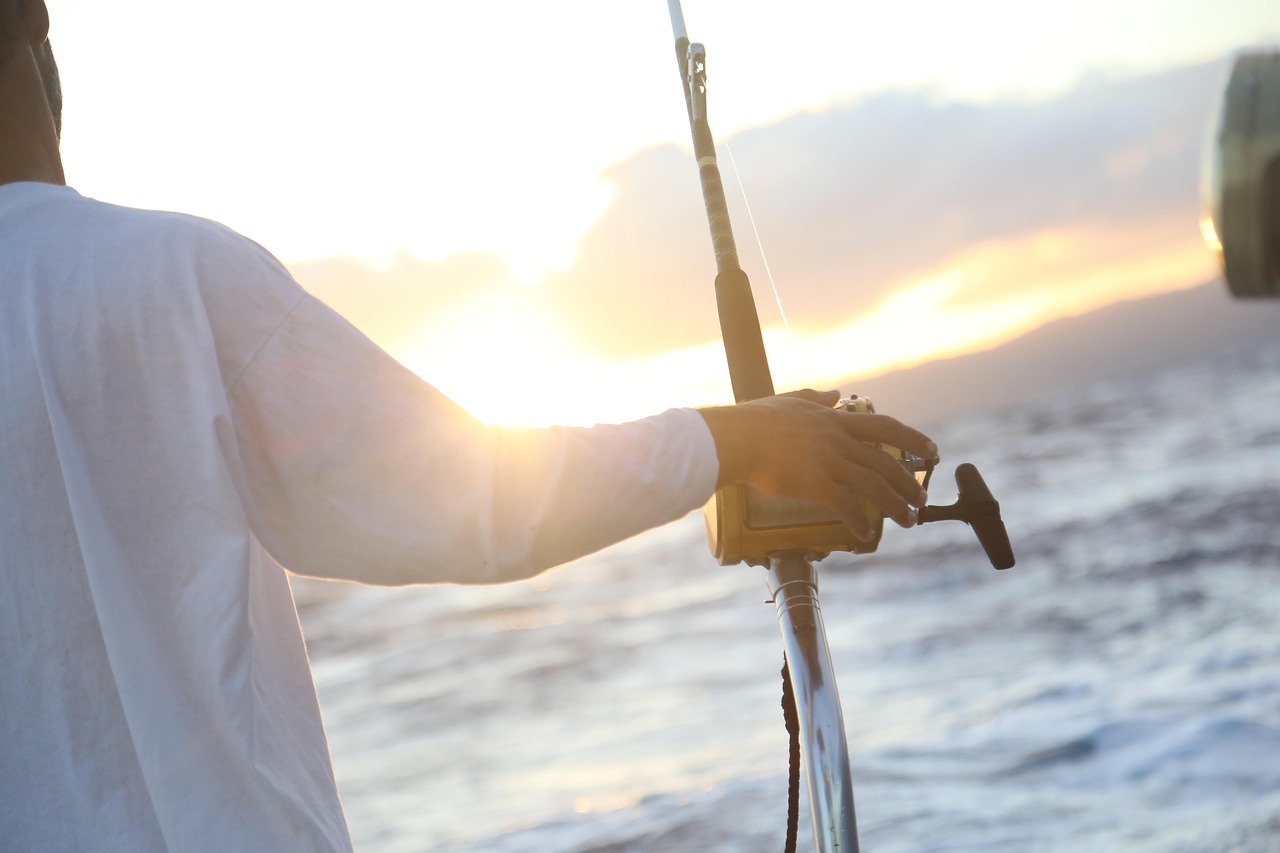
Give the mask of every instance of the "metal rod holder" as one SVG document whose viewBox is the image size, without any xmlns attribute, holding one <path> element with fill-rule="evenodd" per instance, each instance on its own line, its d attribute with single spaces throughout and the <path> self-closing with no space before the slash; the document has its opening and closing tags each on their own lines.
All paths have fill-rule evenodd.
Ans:
<svg viewBox="0 0 1280 853">
<path fill-rule="evenodd" d="M 771 555 L 767 578 L 777 612 L 798 712 L 802 752 L 816 849 L 820 853 L 855 853 L 859 850 L 851 770 L 842 713 L 820 607 L 816 567 L 800 552 L 784 552 Z"/>
</svg>

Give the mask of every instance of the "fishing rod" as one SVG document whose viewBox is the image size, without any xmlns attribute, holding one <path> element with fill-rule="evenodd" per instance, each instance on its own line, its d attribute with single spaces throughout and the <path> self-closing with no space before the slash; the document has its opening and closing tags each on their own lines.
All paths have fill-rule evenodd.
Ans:
<svg viewBox="0 0 1280 853">
<path fill-rule="evenodd" d="M 675 37 L 675 49 L 682 79 L 692 136 L 717 270 L 714 286 L 723 340 L 729 362 L 730 378 L 736 401 L 741 402 L 772 396 L 775 392 L 765 351 L 761 329 L 748 277 L 740 266 L 712 135 L 707 118 L 706 61 L 705 48 L 700 44 L 690 44 L 686 32 L 680 0 L 667 0 Z"/>
<path fill-rule="evenodd" d="M 815 848 L 820 853 L 856 853 L 859 849 L 851 771 L 841 708 L 821 612 L 816 563 L 834 551 L 868 553 L 877 549 L 885 518 L 873 504 L 863 500 L 860 506 L 875 530 L 871 542 L 861 540 L 826 508 L 810 503 L 772 497 L 741 485 L 720 489 L 704 509 L 711 552 L 722 565 L 747 564 L 765 567 L 784 643 L 784 714 L 792 741 L 787 850 L 794 851 L 797 817 L 799 760 L 805 767 Z M 750 281 L 740 265 L 707 112 L 707 64 L 705 47 L 688 39 L 680 0 L 668 0 L 678 65 L 717 270 L 714 288 L 733 394 L 739 403 L 775 394 Z M 921 507 L 918 522 L 957 520 L 970 524 L 996 570 L 1014 566 L 1014 557 L 997 503 L 974 465 L 965 463 L 955 470 L 959 497 L 954 505 Z M 878 446 L 899 461 L 927 487 L 939 459 L 921 459 L 894 447 Z M 841 401 L 841 409 L 855 414 L 875 412 L 870 400 L 855 396 Z"/>
</svg>

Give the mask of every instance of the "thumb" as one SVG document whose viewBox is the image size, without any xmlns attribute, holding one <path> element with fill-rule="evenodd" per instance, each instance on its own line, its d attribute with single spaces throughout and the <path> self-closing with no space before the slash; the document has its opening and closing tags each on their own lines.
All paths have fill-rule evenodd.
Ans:
<svg viewBox="0 0 1280 853">
<path fill-rule="evenodd" d="M 779 396 L 796 398 L 828 407 L 834 407 L 839 401 L 842 393 L 838 390 L 817 391 L 812 389 L 801 389 L 784 393 Z"/>
</svg>

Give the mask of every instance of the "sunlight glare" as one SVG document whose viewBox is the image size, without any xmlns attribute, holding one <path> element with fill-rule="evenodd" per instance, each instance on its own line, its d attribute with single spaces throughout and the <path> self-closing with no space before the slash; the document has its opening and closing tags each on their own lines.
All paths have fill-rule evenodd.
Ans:
<svg viewBox="0 0 1280 853">
<path fill-rule="evenodd" d="M 1222 252 L 1222 245 L 1217 233 L 1212 217 L 1206 215 L 1201 218 L 1200 223 L 1200 228 L 1202 236 L 1207 247 L 1213 252 L 1219 254 Z"/>
<path fill-rule="evenodd" d="M 847 386 L 858 379 L 999 345 L 1054 319 L 1084 313 L 1117 301 L 1190 287 L 1210 279 L 1214 270 L 1194 233 L 1153 242 L 1133 228 L 1082 227 L 1050 230 L 1022 239 L 981 243 L 894 287 L 870 309 L 827 331 L 806 334 L 774 325 L 763 330 L 776 389 L 781 392 L 806 387 L 821 389 Z M 585 425 L 638 418 L 672 407 L 730 403 L 732 396 L 721 342 L 713 341 L 625 361 L 602 361 L 580 346 L 566 330 L 566 319 L 526 298 L 526 289 L 513 286 L 505 295 L 473 300 L 446 310 L 431 319 L 415 344 L 399 354 L 405 363 L 477 417 L 494 424 Z M 1132 246 L 1150 247 L 1134 254 Z"/>
<path fill-rule="evenodd" d="M 593 357 L 578 345 L 559 317 L 522 297 L 523 287 L 507 295 L 473 300 L 452 307 L 431 319 L 416 342 L 396 353 L 402 362 L 479 419 L 488 423 L 531 426 L 574 425 L 624 421 L 649 415 L 674 406 L 706 404 L 724 371 L 715 343 L 626 362 L 606 362 Z"/>
</svg>

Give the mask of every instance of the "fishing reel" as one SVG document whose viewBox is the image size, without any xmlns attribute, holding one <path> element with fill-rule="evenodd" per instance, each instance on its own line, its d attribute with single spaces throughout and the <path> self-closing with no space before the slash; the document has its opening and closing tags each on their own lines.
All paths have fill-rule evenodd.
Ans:
<svg viewBox="0 0 1280 853">
<path fill-rule="evenodd" d="M 870 553 L 876 551 L 883 533 L 884 516 L 873 503 L 860 498 L 859 507 L 872 526 L 873 537 L 869 542 L 859 538 L 827 508 L 815 503 L 777 497 L 739 484 L 718 490 L 703 510 L 710 550 L 721 565 L 747 564 L 767 565 L 770 554 L 786 551 L 801 551 L 818 560 L 833 552 Z M 996 570 L 1012 567 L 1015 561 L 997 503 L 975 467 L 966 462 L 955 471 L 960 496 L 954 505 L 922 507 L 918 513 L 919 524 L 945 520 L 958 520 L 970 524 Z M 926 460 L 891 446 L 875 443 L 876 447 L 896 459 L 927 488 L 938 459 Z M 870 399 L 856 396 L 842 400 L 837 408 L 856 414 L 875 413 Z"/>
<path fill-rule="evenodd" d="M 1230 293 L 1237 297 L 1280 297 L 1280 51 L 1242 53 L 1235 59 L 1226 89 L 1219 98 L 1212 136 L 1206 147 L 1201 179 L 1202 200 L 1205 212 L 1200 225 L 1206 243 L 1219 259 Z"/>
</svg>

